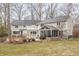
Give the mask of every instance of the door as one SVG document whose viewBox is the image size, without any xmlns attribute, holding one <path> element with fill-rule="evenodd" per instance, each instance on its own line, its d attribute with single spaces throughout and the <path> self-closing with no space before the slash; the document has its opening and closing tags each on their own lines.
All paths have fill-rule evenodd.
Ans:
<svg viewBox="0 0 79 59">
<path fill-rule="evenodd" d="M 58 30 L 52 30 L 52 37 L 57 37 L 58 35 Z"/>
</svg>

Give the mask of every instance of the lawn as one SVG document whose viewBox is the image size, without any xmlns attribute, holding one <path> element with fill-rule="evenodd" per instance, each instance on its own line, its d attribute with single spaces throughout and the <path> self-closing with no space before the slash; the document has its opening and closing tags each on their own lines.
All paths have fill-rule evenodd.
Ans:
<svg viewBox="0 0 79 59">
<path fill-rule="evenodd" d="M 41 42 L 33 42 L 22 44 L 0 44 L 0 55 L 3 56 L 18 56 L 16 55 L 21 56 L 25 56 L 29 55 L 28 56 L 33 55 L 40 56 L 38 55 L 42 56 L 46 56 L 50 55 L 51 56 L 56 55 L 60 56 L 58 55 L 79 55 L 79 42 L 77 39 L 76 41 L 72 40 L 68 41 L 69 40 L 54 41 L 47 41 L 45 40 Z"/>
</svg>

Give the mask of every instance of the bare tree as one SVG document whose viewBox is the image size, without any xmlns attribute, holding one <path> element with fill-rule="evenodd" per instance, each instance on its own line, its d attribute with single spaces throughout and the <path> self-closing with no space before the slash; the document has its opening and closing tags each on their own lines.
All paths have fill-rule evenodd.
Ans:
<svg viewBox="0 0 79 59">
<path fill-rule="evenodd" d="M 1 17 L 3 20 L 1 21 L 4 21 L 5 29 L 7 29 L 7 3 L 1 3 L 0 5 L 1 9 L 0 7 L 0 13 Z"/>
<path fill-rule="evenodd" d="M 7 18 L 7 26 L 8 32 L 8 36 L 11 37 L 11 33 L 10 22 L 10 4 L 8 3 L 6 4 L 6 8 L 7 16 L 6 14 Z"/>
<path fill-rule="evenodd" d="M 38 7 L 39 18 L 41 21 L 42 13 L 42 4 L 40 3 L 39 2 Z"/>
<path fill-rule="evenodd" d="M 45 19 L 48 19 L 49 17 L 49 12 L 50 8 L 49 10 L 49 4 L 48 4 L 46 9 L 45 10 Z"/>
<path fill-rule="evenodd" d="M 60 7 L 60 10 L 64 15 L 69 16 L 72 14 L 73 4 L 72 3 L 68 3 L 67 5 L 66 3 L 64 7 L 64 3 L 62 7 Z"/>
<path fill-rule="evenodd" d="M 22 20 L 26 14 L 28 7 L 27 8 L 26 4 L 12 4 L 12 6 L 11 11 L 12 15 L 16 17 L 15 20 L 17 17 L 18 20 Z"/>
<path fill-rule="evenodd" d="M 0 4 L 0 25 L 2 28 L 2 21 L 3 23 L 2 18 L 2 4 Z"/>
<path fill-rule="evenodd" d="M 75 3 L 74 6 L 74 10 L 73 8 L 74 14 L 74 16 L 77 18 L 79 18 L 79 3 Z"/>
<path fill-rule="evenodd" d="M 34 12 L 32 6 L 32 4 L 30 4 L 31 14 L 31 20 L 34 20 Z"/>
<path fill-rule="evenodd" d="M 58 6 L 58 4 L 52 4 L 51 2 L 50 7 L 50 16 L 49 14 L 50 18 L 51 18 L 55 17 L 56 13 L 56 10 Z"/>
<path fill-rule="evenodd" d="M 4 29 L 6 30 L 6 18 L 4 14 L 7 13 L 5 12 L 5 4 L 3 3 L 0 4 L 0 20 L 3 20 L 1 21 L 2 23 L 1 23 L 1 27 L 4 27 Z M 4 24 L 3 23 L 4 23 Z M 3 26 L 4 25 L 4 26 Z"/>
<path fill-rule="evenodd" d="M 7 19 L 7 15 L 6 17 L 7 13 L 7 9 L 6 11 L 7 7 L 5 2 L 3 5 L 3 15 L 4 13 L 3 17 L 4 21 L 5 29 L 7 29 L 7 23 L 6 25 Z"/>
<path fill-rule="evenodd" d="M 52 4 L 46 4 L 45 8 L 46 6 L 45 15 L 45 19 L 57 17 L 56 16 L 58 4 L 50 3 Z"/>
<path fill-rule="evenodd" d="M 32 8 L 34 9 L 34 13 L 39 21 L 40 20 L 42 19 L 42 15 L 43 15 L 45 11 L 44 10 L 44 4 L 40 3 L 36 4 L 31 4 Z"/>
</svg>

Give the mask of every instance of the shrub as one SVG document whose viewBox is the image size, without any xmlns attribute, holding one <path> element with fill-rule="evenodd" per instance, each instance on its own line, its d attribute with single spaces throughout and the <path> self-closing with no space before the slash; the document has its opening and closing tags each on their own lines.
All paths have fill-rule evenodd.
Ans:
<svg viewBox="0 0 79 59">
<path fill-rule="evenodd" d="M 0 26 L 0 37 L 8 36 L 7 30 L 6 30 L 4 26 Z"/>
</svg>

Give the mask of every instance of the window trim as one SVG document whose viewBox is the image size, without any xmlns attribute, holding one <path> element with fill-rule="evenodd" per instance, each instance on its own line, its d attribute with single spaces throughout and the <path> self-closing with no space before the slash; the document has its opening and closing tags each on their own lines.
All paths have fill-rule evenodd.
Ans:
<svg viewBox="0 0 79 59">
<path fill-rule="evenodd" d="M 13 34 L 20 34 L 20 31 L 13 31 Z"/>
<path fill-rule="evenodd" d="M 38 34 L 37 33 L 36 31 L 31 31 L 30 33 L 34 35 Z"/>
<path fill-rule="evenodd" d="M 16 28 L 18 28 L 17 24 L 15 27 Z"/>
<path fill-rule="evenodd" d="M 26 27 L 26 25 L 23 25 L 23 27 Z"/>
<path fill-rule="evenodd" d="M 57 22 L 57 25 L 60 25 L 60 22 Z"/>
</svg>

